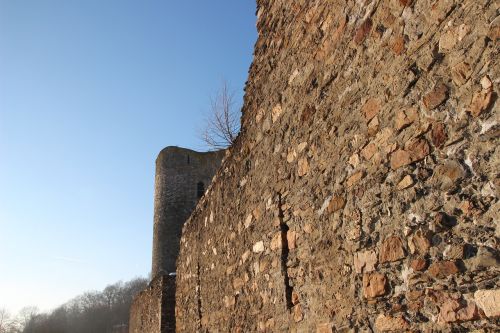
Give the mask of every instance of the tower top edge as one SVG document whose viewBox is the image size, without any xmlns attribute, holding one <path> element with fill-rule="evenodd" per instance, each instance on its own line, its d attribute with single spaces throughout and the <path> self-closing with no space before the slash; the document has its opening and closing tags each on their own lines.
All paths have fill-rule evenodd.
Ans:
<svg viewBox="0 0 500 333">
<path fill-rule="evenodd" d="M 156 159 L 157 164 L 160 161 L 167 159 L 169 157 L 179 155 L 183 155 L 187 153 L 194 155 L 202 156 L 217 155 L 221 154 L 226 150 L 222 149 L 223 150 L 209 151 L 201 152 L 190 149 L 177 146 L 167 146 L 160 151 Z"/>
</svg>

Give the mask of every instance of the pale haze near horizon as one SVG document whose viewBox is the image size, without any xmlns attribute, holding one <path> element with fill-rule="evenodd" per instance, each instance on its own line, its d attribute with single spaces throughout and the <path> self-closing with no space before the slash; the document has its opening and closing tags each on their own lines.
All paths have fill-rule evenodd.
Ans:
<svg viewBox="0 0 500 333">
<path fill-rule="evenodd" d="M 154 163 L 157 153 L 165 146 L 176 145 L 199 150 L 205 149 L 197 135 L 212 96 L 216 93 L 223 79 L 227 80 L 240 104 L 256 37 L 254 0 L 184 1 L 80 0 L 0 0 L 0 306 L 14 313 L 24 306 L 37 306 L 42 310 L 49 310 L 88 290 L 99 290 L 114 282 L 147 275 L 151 269 Z"/>
</svg>

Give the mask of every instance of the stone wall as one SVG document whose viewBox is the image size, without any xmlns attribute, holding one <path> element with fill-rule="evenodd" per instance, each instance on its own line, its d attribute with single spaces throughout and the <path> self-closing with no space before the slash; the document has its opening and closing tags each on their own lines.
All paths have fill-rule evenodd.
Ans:
<svg viewBox="0 0 500 333">
<path fill-rule="evenodd" d="M 220 165 L 224 151 L 210 152 L 197 152 L 192 150 L 171 146 L 162 150 L 157 157 L 156 162 L 154 205 L 154 215 L 152 267 L 152 281 L 149 287 L 134 299 L 130 312 L 130 333 L 146 333 L 175 332 L 175 275 L 170 274 L 175 272 L 175 265 L 179 250 L 179 243 L 182 227 L 201 197 L 209 186 L 215 173 Z"/>
<path fill-rule="evenodd" d="M 211 187 L 184 226 L 177 268 L 176 315 L 178 332 L 300 332 L 465 331 L 487 332 L 499 330 L 500 300 L 498 252 L 499 185 L 498 64 L 500 25 L 498 2 L 486 0 L 459 0 L 313 1 L 259 0 L 257 17 L 258 37 L 245 96 L 241 136 L 229 152 Z"/>
<path fill-rule="evenodd" d="M 140 333 L 171 332 L 175 332 L 175 303 L 174 299 L 175 291 L 175 277 L 168 276 L 164 275 L 153 279 L 148 288 L 141 292 L 133 301 L 130 312 L 129 329 L 129 333 Z"/>
<path fill-rule="evenodd" d="M 210 185 L 212 178 L 219 167 L 224 151 L 214 152 L 197 152 L 192 150 L 171 146 L 161 150 L 156 160 L 154 207 L 154 224 L 152 266 L 152 274 L 154 278 L 160 275 L 175 272 L 175 264 L 179 250 L 179 242 L 183 225 L 190 215 L 204 191 Z"/>
</svg>

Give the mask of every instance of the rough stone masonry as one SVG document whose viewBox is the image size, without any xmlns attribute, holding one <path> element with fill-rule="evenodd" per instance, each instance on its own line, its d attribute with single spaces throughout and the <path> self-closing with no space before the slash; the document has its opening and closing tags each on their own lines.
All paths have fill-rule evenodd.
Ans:
<svg viewBox="0 0 500 333">
<path fill-rule="evenodd" d="M 176 328 L 177 332 L 491 332 L 500 331 L 499 228 L 499 113 L 498 109 L 500 16 L 498 0 L 346 0 L 320 1 L 258 0 L 257 24 L 259 35 L 245 93 L 241 134 L 223 162 L 211 186 L 183 228 L 177 267 L 176 296 Z"/>
<path fill-rule="evenodd" d="M 152 279 L 162 275 L 167 275 L 176 271 L 175 263 L 179 252 L 179 242 L 183 225 L 190 215 L 199 200 L 203 195 L 206 189 L 210 185 L 212 178 L 219 167 L 224 151 L 204 152 L 204 153 L 182 148 L 169 146 L 161 151 L 156 160 L 154 204 L 154 220 L 152 266 Z"/>
<path fill-rule="evenodd" d="M 175 332 L 175 264 L 179 251 L 179 242 L 183 225 L 199 200 L 204 194 L 220 164 L 224 151 L 205 152 L 203 153 L 173 146 L 169 146 L 162 150 L 157 157 L 156 162 L 154 203 L 154 216 L 152 266 L 152 280 L 149 286 L 135 298 L 131 307 L 129 325 L 129 332 L 134 333 L 161 332 Z"/>
</svg>

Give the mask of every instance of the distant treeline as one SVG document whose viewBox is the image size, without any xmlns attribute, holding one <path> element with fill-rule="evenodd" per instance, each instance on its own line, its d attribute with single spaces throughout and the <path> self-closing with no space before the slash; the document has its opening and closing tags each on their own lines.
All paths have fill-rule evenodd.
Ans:
<svg viewBox="0 0 500 333">
<path fill-rule="evenodd" d="M 96 291 L 86 292 L 49 313 L 37 313 L 32 307 L 30 311 L 25 311 L 16 321 L 16 325 L 10 325 L 10 330 L 3 331 L 0 323 L 0 333 L 111 333 L 115 333 L 127 332 L 130 306 L 135 295 L 137 294 L 147 286 L 149 280 L 142 278 L 137 278 L 127 282 L 119 282 L 108 286 L 101 292 Z"/>
</svg>

